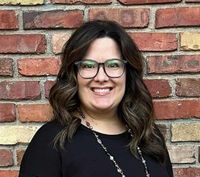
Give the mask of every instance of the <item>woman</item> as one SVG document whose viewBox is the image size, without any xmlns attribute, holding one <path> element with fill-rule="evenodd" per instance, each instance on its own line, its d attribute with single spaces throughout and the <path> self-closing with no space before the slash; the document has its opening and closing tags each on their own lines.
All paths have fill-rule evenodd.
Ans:
<svg viewBox="0 0 200 177">
<path fill-rule="evenodd" d="M 22 161 L 19 177 L 121 177 L 173 177 L 172 168 L 164 140 L 154 121 L 154 114 L 151 96 L 144 84 L 142 77 L 143 73 L 143 58 L 136 45 L 122 27 L 115 22 L 98 20 L 85 23 L 78 29 L 73 34 L 64 47 L 62 59 L 62 64 L 55 84 L 50 91 L 50 103 L 53 109 L 53 120 L 43 125 L 33 138 L 27 149 Z"/>
</svg>

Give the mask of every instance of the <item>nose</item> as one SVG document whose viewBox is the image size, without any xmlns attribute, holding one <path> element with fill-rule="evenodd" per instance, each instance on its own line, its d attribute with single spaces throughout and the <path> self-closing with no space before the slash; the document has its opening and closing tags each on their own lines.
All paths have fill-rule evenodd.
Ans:
<svg viewBox="0 0 200 177">
<path fill-rule="evenodd" d="M 97 74 L 94 78 L 95 81 L 102 82 L 110 80 L 109 79 L 109 78 L 105 72 L 102 65 L 100 65 L 99 68 L 99 70 Z"/>
</svg>

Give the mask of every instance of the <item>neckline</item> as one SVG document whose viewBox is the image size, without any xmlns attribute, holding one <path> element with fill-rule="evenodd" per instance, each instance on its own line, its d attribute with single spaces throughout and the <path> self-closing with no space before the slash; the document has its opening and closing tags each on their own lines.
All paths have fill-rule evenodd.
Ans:
<svg viewBox="0 0 200 177">
<path fill-rule="evenodd" d="M 129 134 L 127 129 L 126 131 L 125 131 L 121 133 L 117 134 L 107 134 L 93 130 L 95 133 L 102 137 L 115 139 L 116 137 L 116 139 L 121 138 L 128 135 Z M 83 130 L 84 130 L 92 134 L 92 130 L 90 129 L 86 126 L 82 124 L 80 124 L 80 128 Z"/>
</svg>

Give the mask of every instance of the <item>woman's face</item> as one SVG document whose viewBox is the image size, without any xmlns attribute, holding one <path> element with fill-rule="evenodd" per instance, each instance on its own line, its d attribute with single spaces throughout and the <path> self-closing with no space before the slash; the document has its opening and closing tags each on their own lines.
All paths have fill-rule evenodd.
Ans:
<svg viewBox="0 0 200 177">
<path fill-rule="evenodd" d="M 102 66 L 101 65 L 97 74 L 94 78 L 90 79 L 86 79 L 81 77 L 79 74 L 77 75 L 78 85 L 78 92 L 81 103 L 81 105 L 84 109 L 94 111 L 117 111 L 117 108 L 124 95 L 125 91 L 126 80 L 126 76 L 125 72 L 118 78 L 111 78 L 106 75 L 104 71 Z M 120 50 L 117 44 L 113 39 L 106 37 L 102 38 L 99 38 L 92 42 L 83 60 L 89 59 L 94 60 L 99 63 L 104 63 L 106 60 L 111 59 L 121 59 L 121 55 Z"/>
</svg>

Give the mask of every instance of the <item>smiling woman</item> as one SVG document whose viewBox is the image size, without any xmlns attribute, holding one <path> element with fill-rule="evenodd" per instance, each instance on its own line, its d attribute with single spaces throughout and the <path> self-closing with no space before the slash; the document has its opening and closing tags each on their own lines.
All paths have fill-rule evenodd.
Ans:
<svg viewBox="0 0 200 177">
<path fill-rule="evenodd" d="M 130 177 L 134 176 L 139 177 L 173 177 L 171 164 L 163 137 L 154 121 L 154 113 L 152 99 L 143 81 L 143 58 L 136 45 L 122 27 L 116 23 L 111 21 L 100 21 L 98 20 L 85 23 L 75 31 L 67 42 L 63 49 L 62 64 L 55 84 L 50 91 L 50 103 L 53 109 L 54 114 L 52 120 L 44 125 L 36 134 L 29 145 L 23 158 L 21 165 L 19 177 L 119 177 Z"/>
</svg>

